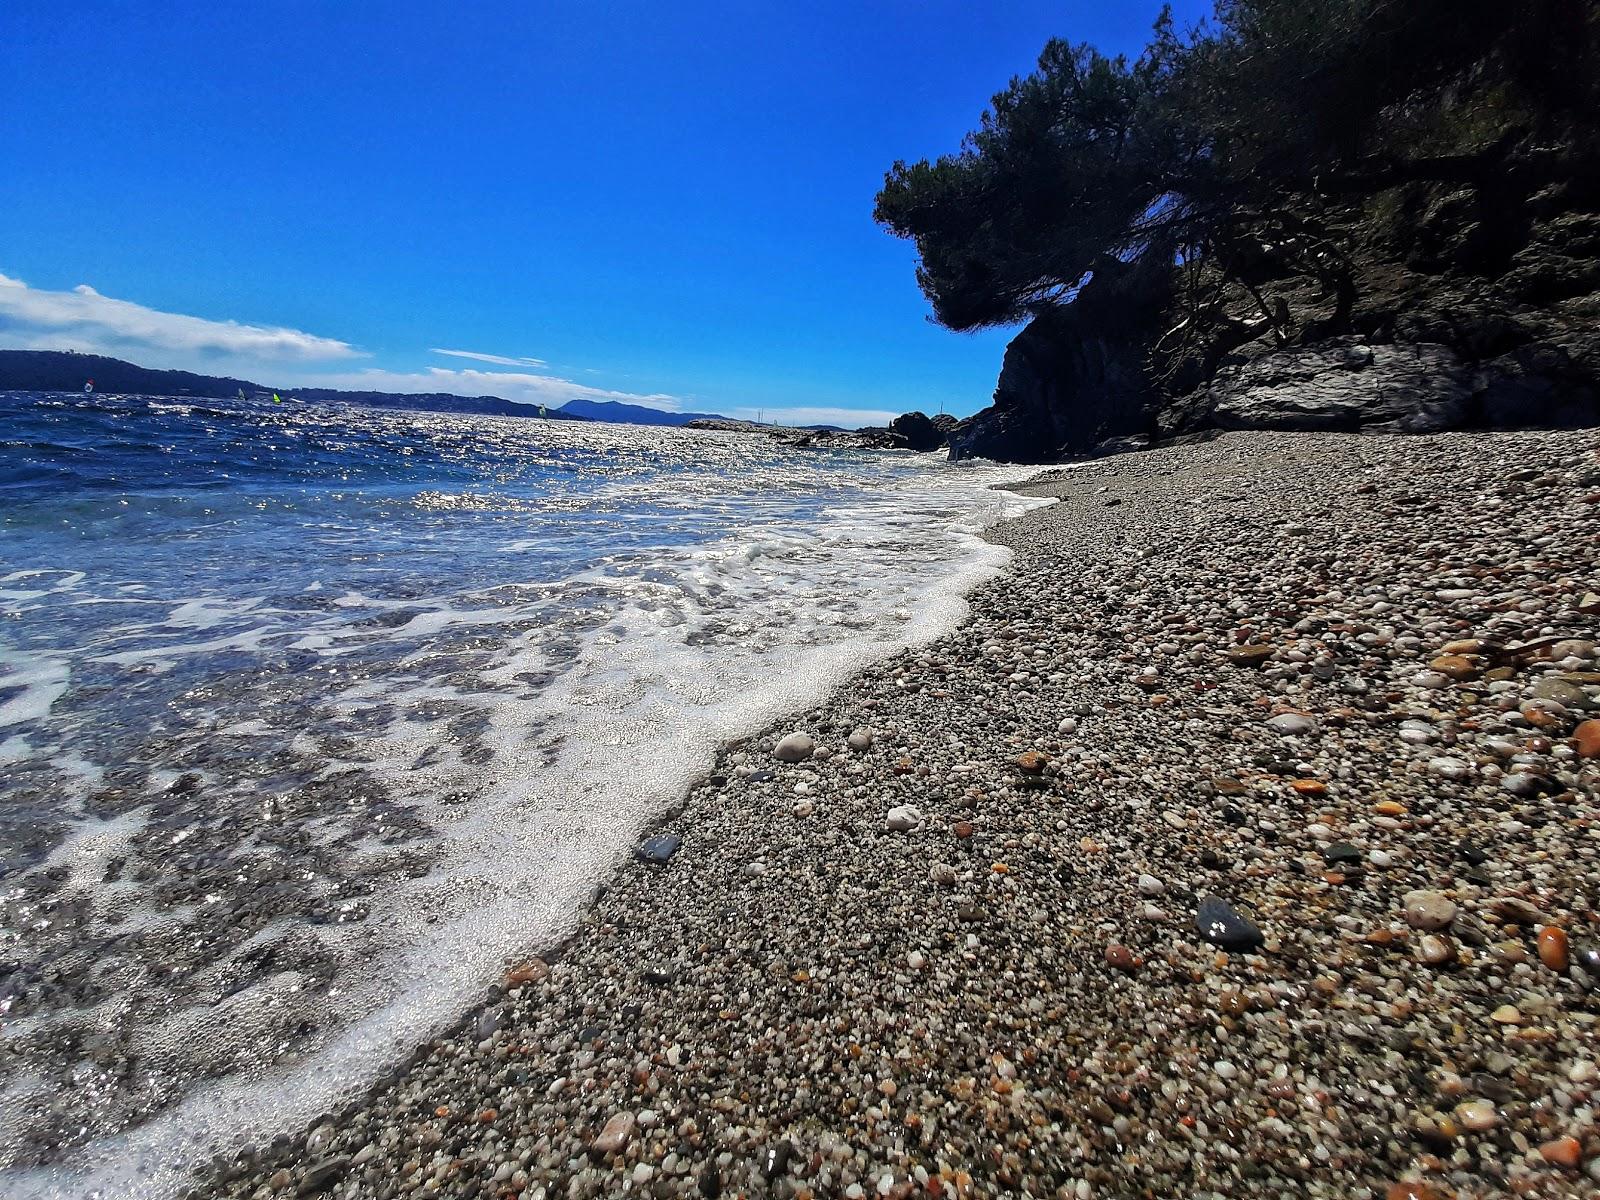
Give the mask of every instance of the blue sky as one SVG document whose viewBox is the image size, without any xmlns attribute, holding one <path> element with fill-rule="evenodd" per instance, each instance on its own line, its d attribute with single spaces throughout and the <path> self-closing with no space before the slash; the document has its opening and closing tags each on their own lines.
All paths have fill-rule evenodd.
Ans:
<svg viewBox="0 0 1600 1200">
<path fill-rule="evenodd" d="M 874 420 L 913 408 L 965 415 L 987 404 L 1010 330 L 960 336 L 931 325 L 913 277 L 914 252 L 871 222 L 872 199 L 890 162 L 951 151 L 1010 75 L 1026 72 L 1051 34 L 1136 53 L 1158 11 L 1155 3 L 903 0 L 881 3 L 339 3 L 5 0 L 0 6 L 0 43 L 8 46 L 0 103 L 0 345 L 69 347 L 281 384 L 444 390 L 557 403 L 573 394 L 800 420 Z M 1187 0 L 1175 7 L 1183 20 L 1209 6 Z"/>
</svg>

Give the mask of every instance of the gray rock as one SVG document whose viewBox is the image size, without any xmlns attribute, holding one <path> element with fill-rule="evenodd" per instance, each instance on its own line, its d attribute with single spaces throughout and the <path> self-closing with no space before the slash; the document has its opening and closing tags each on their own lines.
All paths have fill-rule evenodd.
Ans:
<svg viewBox="0 0 1600 1200">
<path fill-rule="evenodd" d="M 1323 852 L 1323 858 L 1329 865 L 1334 864 L 1360 862 L 1362 858 L 1361 850 L 1347 842 L 1333 842 Z"/>
<path fill-rule="evenodd" d="M 1294 712 L 1284 712 L 1267 719 L 1266 724 L 1281 733 L 1292 736 L 1311 733 L 1317 730 L 1318 724 L 1315 719 L 1305 714 Z"/>
<path fill-rule="evenodd" d="M 917 807 L 909 805 L 902 805 L 890 809 L 886 816 L 886 825 L 889 830 L 900 832 L 908 832 L 916 829 L 922 823 L 923 817 L 921 812 Z"/>
<path fill-rule="evenodd" d="M 326 1191 L 341 1178 L 350 1165 L 350 1157 L 341 1155 L 328 1158 L 314 1164 L 308 1168 L 298 1188 L 298 1194 L 304 1196 Z"/>
<path fill-rule="evenodd" d="M 1580 685 L 1552 676 L 1545 676 L 1536 682 L 1531 690 L 1531 695 L 1536 698 L 1553 701 L 1569 708 L 1584 708 L 1589 704 L 1588 696 Z"/>
<path fill-rule="evenodd" d="M 1422 433 L 1460 427 L 1467 423 L 1474 389 L 1474 374 L 1447 345 L 1368 345 L 1349 337 L 1305 347 L 1287 348 L 1269 353 L 1245 364 L 1220 370 L 1209 388 L 1215 402 L 1211 415 L 1218 426 L 1237 429 L 1358 430 Z"/>
<path fill-rule="evenodd" d="M 1402 901 L 1405 920 L 1415 928 L 1430 931 L 1440 930 L 1449 926 L 1456 916 L 1457 906 L 1450 899 L 1435 891 L 1420 889 L 1406 893 Z"/>
<path fill-rule="evenodd" d="M 636 848 L 636 857 L 642 861 L 655 864 L 666 864 L 675 854 L 681 846 L 683 840 L 675 835 L 663 834 L 653 836 L 647 839 Z"/>
<path fill-rule="evenodd" d="M 1234 909 L 1228 902 L 1217 897 L 1205 897 L 1200 901 L 1195 922 L 1197 930 L 1205 939 L 1227 950 L 1241 952 L 1255 949 L 1263 944 L 1264 939 L 1259 929 L 1250 921 Z"/>
<path fill-rule="evenodd" d="M 780 761 L 788 763 L 797 763 L 809 759 L 815 751 L 815 741 L 808 735 L 802 732 L 793 732 L 781 739 L 774 748 L 773 755 Z"/>
</svg>

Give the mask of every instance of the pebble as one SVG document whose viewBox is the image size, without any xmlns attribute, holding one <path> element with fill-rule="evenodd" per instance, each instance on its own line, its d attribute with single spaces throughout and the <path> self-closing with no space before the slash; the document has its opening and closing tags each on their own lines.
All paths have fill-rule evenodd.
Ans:
<svg viewBox="0 0 1600 1200">
<path fill-rule="evenodd" d="M 860 752 L 870 749 L 873 744 L 873 736 L 871 730 L 864 728 L 857 728 L 848 735 L 847 744 L 851 749 Z"/>
<path fill-rule="evenodd" d="M 636 1125 L 636 1116 L 631 1112 L 622 1112 L 612 1116 L 592 1143 L 593 1150 L 601 1154 L 612 1154 L 620 1152 L 632 1138 Z"/>
<path fill-rule="evenodd" d="M 891 808 L 886 815 L 886 825 L 889 830 L 899 832 L 908 832 L 917 829 L 923 821 L 923 815 L 920 809 L 911 805 L 902 805 Z"/>
<path fill-rule="evenodd" d="M 1451 1194 L 1423 1182 L 1411 1181 L 1402 1181 L 1390 1184 L 1386 1190 L 1385 1200 L 1453 1200 Z"/>
<path fill-rule="evenodd" d="M 543 959 L 533 958 L 508 972 L 504 978 L 502 985 L 509 989 L 542 982 L 550 976 L 550 968 Z"/>
<path fill-rule="evenodd" d="M 645 862 L 658 865 L 665 865 L 675 855 L 682 845 L 682 839 L 676 835 L 665 834 L 654 836 L 646 840 L 637 847 L 635 853 L 637 858 Z"/>
<path fill-rule="evenodd" d="M 1582 708 L 1588 705 L 1588 698 L 1583 688 L 1575 684 L 1553 676 L 1546 676 L 1533 685 L 1530 694 L 1535 698 L 1553 701 L 1567 708 Z"/>
<path fill-rule="evenodd" d="M 1318 730 L 1318 722 L 1308 714 L 1297 712 L 1282 712 L 1268 719 L 1266 724 L 1280 733 L 1291 736 L 1310 734 Z"/>
<path fill-rule="evenodd" d="M 1015 761 L 1016 767 L 1025 774 L 1035 776 L 1042 774 L 1049 762 L 1047 756 L 1035 751 L 1028 751 L 1018 756 Z"/>
<path fill-rule="evenodd" d="M 1449 938 L 1433 934 L 1428 934 L 1419 939 L 1419 954 L 1423 961 L 1430 965 L 1442 965 L 1456 961 L 1456 950 Z"/>
<path fill-rule="evenodd" d="M 1412 927 L 1423 930 L 1440 930 L 1449 926 L 1456 917 L 1457 905 L 1439 892 L 1428 890 L 1412 890 L 1403 897 L 1403 913 L 1406 920 Z"/>
<path fill-rule="evenodd" d="M 1137 885 L 1139 892 L 1146 897 L 1154 897 L 1162 895 L 1166 890 L 1165 884 L 1155 876 L 1148 874 L 1139 874 Z"/>
<path fill-rule="evenodd" d="M 1276 651 L 1274 647 L 1268 645 L 1251 644 L 1231 647 L 1225 653 L 1226 658 L 1235 665 L 1247 667 L 1261 667 L 1274 657 Z"/>
<path fill-rule="evenodd" d="M 787 1174 L 791 1163 L 798 1151 L 791 1141 L 783 1140 L 768 1149 L 764 1158 L 762 1168 L 762 1175 L 769 1183 Z"/>
<path fill-rule="evenodd" d="M 797 731 L 787 735 L 777 742 L 772 755 L 781 762 L 790 763 L 799 763 L 811 758 L 816 748 L 813 738 L 806 733 Z"/>
<path fill-rule="evenodd" d="M 1464 656 L 1448 654 L 1439 656 L 1429 663 L 1430 669 L 1456 681 L 1461 681 L 1473 678 L 1478 674 L 1478 666 L 1474 661 Z"/>
<path fill-rule="evenodd" d="M 1538 954 L 1541 962 L 1550 969 L 1559 972 L 1565 972 L 1569 964 L 1569 939 L 1565 931 L 1557 927 L 1547 926 L 1541 931 L 1537 940 Z"/>
<path fill-rule="evenodd" d="M 1195 921 L 1198 932 L 1207 940 L 1227 950 L 1240 951 L 1254 950 L 1263 944 L 1263 936 L 1254 924 L 1238 912 L 1225 900 L 1215 897 L 1206 897 L 1200 901 Z"/>
<path fill-rule="evenodd" d="M 1455 1115 L 1464 1127 L 1475 1132 L 1482 1132 L 1493 1128 L 1500 1123 L 1501 1117 L 1494 1104 L 1487 1100 L 1480 1099 L 1465 1102 L 1456 1106 Z"/>
<path fill-rule="evenodd" d="M 1585 759 L 1600 758 L 1600 719 L 1592 719 L 1581 722 L 1573 732 L 1573 743 L 1578 756 Z"/>
<path fill-rule="evenodd" d="M 1582 1156 L 1582 1145 L 1578 1140 L 1570 1135 L 1542 1143 L 1539 1148 L 1539 1154 L 1548 1163 L 1567 1168 L 1574 1168 L 1580 1165 Z"/>
<path fill-rule="evenodd" d="M 1137 970 L 1137 961 L 1132 951 L 1126 946 L 1116 943 L 1111 943 L 1105 949 L 1104 956 L 1106 963 L 1111 967 L 1116 970 L 1131 974 Z"/>
<path fill-rule="evenodd" d="M 297 1190 L 299 1195 L 306 1196 L 326 1191 L 334 1185 L 348 1170 L 351 1160 L 348 1156 L 336 1155 L 322 1160 L 308 1167 Z"/>
</svg>

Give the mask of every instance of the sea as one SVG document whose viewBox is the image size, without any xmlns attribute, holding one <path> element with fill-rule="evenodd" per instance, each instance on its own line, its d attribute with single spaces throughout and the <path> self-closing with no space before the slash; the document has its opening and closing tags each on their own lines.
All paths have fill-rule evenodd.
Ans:
<svg viewBox="0 0 1600 1200">
<path fill-rule="evenodd" d="M 710 768 L 717 747 L 817 701 L 861 666 L 942 635 L 964 616 L 963 594 L 1001 569 L 1007 555 L 980 531 L 1037 503 L 1002 489 L 1018 470 L 907 453 L 793 449 L 756 434 L 289 403 L 0 392 L 0 1195 L 166 1198 L 185 1187 L 195 1166 L 328 1112 L 465 1012 L 510 965 L 558 942 L 646 825 Z"/>
</svg>

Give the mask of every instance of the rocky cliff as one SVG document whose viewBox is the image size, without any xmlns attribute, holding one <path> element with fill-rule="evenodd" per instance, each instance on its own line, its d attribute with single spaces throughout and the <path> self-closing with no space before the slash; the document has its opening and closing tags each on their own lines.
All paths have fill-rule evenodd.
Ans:
<svg viewBox="0 0 1600 1200">
<path fill-rule="evenodd" d="M 992 406 L 957 426 L 949 437 L 951 458 L 981 457 L 1021 463 L 1046 463 L 1089 450 L 1105 440 L 1153 434 L 1161 397 L 1150 369 L 1148 348 L 1156 335 L 1170 287 L 1164 273 L 1133 274 L 1108 261 L 1068 306 L 1046 311 L 1029 324 L 1008 346 Z"/>
<path fill-rule="evenodd" d="M 1223 428 L 1419 431 L 1482 428 L 1574 427 L 1600 424 L 1600 183 L 1600 163 L 1567 159 L 1560 179 L 1550 180 L 1514 155 L 1459 186 L 1397 184 L 1316 213 L 1318 253 L 1339 258 L 1343 283 L 1336 289 L 1304 270 L 1282 269 L 1289 257 L 1263 239 L 1261 264 L 1247 284 L 1185 281 L 1180 267 L 1155 280 L 1104 270 L 1067 306 L 1039 314 L 1008 346 L 992 406 L 960 425 L 950 438 L 952 456 L 1045 463 L 1107 443 L 1141 444 Z"/>
</svg>

